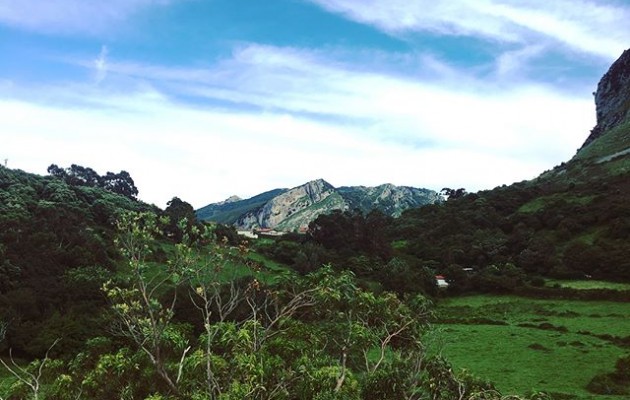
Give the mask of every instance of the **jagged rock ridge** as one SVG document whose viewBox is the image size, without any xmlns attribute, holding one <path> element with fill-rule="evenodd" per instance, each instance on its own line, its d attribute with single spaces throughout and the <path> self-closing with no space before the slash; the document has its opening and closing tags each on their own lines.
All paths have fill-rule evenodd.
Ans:
<svg viewBox="0 0 630 400">
<path fill-rule="evenodd" d="M 396 217 L 407 209 L 441 201 L 441 196 L 432 190 L 386 184 L 375 187 L 364 187 L 364 186 L 336 188 L 322 178 L 291 189 L 279 189 L 244 200 L 211 204 L 197 211 L 198 218 L 230 224 L 240 229 L 265 228 L 287 231 L 294 231 L 306 226 L 320 215 L 335 210 L 349 210 L 358 209 L 366 213 L 377 208 L 386 214 Z M 236 215 L 235 210 L 241 213 Z"/>
<path fill-rule="evenodd" d="M 599 82 L 595 96 L 597 123 L 584 143 L 583 148 L 601 136 L 607 131 L 625 122 L 630 121 L 630 49 L 624 51 L 620 58 L 614 62 L 607 72 Z"/>
</svg>

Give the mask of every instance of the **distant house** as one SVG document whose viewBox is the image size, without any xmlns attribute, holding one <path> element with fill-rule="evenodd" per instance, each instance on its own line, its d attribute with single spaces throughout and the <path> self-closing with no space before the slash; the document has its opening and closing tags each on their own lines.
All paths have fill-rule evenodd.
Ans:
<svg viewBox="0 0 630 400">
<path fill-rule="evenodd" d="M 260 237 L 278 237 L 283 235 L 287 232 L 277 231 L 271 228 L 256 228 L 255 230 L 254 228 L 254 233 L 258 235 Z"/>
<path fill-rule="evenodd" d="M 436 279 L 438 288 L 447 288 L 449 285 L 447 281 L 446 283 L 446 278 L 442 275 L 436 275 L 435 278 Z"/>
<path fill-rule="evenodd" d="M 257 239 L 258 237 L 258 235 L 251 231 L 246 231 L 240 230 L 236 232 L 242 236 L 246 237 L 250 239 Z"/>
</svg>

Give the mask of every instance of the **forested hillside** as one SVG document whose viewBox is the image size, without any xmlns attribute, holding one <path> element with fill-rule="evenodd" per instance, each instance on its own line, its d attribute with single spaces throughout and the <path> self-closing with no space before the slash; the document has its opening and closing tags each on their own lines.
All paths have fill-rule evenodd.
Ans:
<svg viewBox="0 0 630 400">
<path fill-rule="evenodd" d="M 309 235 L 299 238 L 300 247 L 290 243 L 293 237 L 288 237 L 276 246 L 261 249 L 268 254 L 301 270 L 307 270 L 322 260 L 352 269 L 358 276 L 374 280 L 390 290 L 421 290 L 427 293 L 426 277 L 437 274 L 445 275 L 451 292 L 511 292 L 518 288 L 543 285 L 543 278 L 601 279 L 628 282 L 630 278 L 630 140 L 630 51 L 626 51 L 599 83 L 596 98 L 598 124 L 574 157 L 534 179 L 475 193 L 468 193 L 463 189 L 445 189 L 448 201 L 405 211 L 398 219 L 388 219 L 383 215 L 352 212 L 340 212 L 320 217 L 311 224 Z M 397 278 L 402 275 L 406 278 L 399 282 Z"/>
<path fill-rule="evenodd" d="M 465 373 L 455 373 L 437 351 L 425 345 L 423 336 L 428 333 L 432 307 L 428 298 L 420 294 L 400 296 L 386 292 L 372 292 L 357 281 L 353 273 L 322 266 L 303 277 L 293 271 L 248 254 L 247 246 L 233 242 L 233 229 L 196 224 L 191 205 L 175 197 L 163 211 L 80 180 L 69 183 L 63 176 L 42 177 L 4 168 L 0 170 L 2 194 L 2 281 L 0 339 L 3 347 L 0 395 L 3 399 L 247 399 L 372 399 L 423 398 L 448 399 L 462 395 L 498 399 L 500 395 L 491 384 Z"/>
<path fill-rule="evenodd" d="M 51 338 L 62 336 L 66 339 L 56 350 L 64 352 L 81 345 L 85 339 L 102 329 L 95 311 L 106 305 L 99 286 L 103 279 L 112 272 L 119 256 L 113 244 L 116 220 L 122 211 L 147 211 L 155 208 L 133 199 L 133 190 L 125 190 L 129 197 L 110 190 L 96 187 L 96 177 L 92 185 L 74 165 L 74 171 L 66 171 L 56 166 L 56 176 L 45 177 L 0 167 L 0 319 L 8 324 L 5 341 L 0 343 L 0 349 L 13 348 L 17 353 L 27 356 L 42 356 L 50 344 Z M 119 180 L 117 184 L 107 185 L 110 189 L 123 186 Z"/>
</svg>

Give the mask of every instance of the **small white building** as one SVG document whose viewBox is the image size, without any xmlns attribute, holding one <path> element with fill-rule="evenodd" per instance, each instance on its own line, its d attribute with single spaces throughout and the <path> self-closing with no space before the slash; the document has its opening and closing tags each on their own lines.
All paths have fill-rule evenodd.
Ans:
<svg viewBox="0 0 630 400">
<path fill-rule="evenodd" d="M 446 283 L 446 278 L 442 275 L 436 275 L 435 278 L 436 279 L 438 288 L 447 288 L 449 285 L 447 281 Z"/>
<path fill-rule="evenodd" d="M 251 239 L 257 239 L 258 237 L 259 236 L 255 233 L 251 231 L 242 231 L 240 230 L 236 232 L 240 235 Z"/>
</svg>

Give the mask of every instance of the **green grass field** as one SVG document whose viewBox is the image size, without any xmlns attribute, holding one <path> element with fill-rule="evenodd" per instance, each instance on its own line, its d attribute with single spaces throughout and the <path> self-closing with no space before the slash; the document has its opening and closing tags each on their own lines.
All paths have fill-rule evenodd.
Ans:
<svg viewBox="0 0 630 400">
<path fill-rule="evenodd" d="M 624 290 L 630 290 L 630 284 L 626 283 L 614 282 L 610 282 L 594 280 L 573 281 L 567 280 L 546 280 L 546 286 L 553 286 L 557 284 L 561 287 L 565 288 L 569 288 L 582 290 L 597 289 Z"/>
<path fill-rule="evenodd" d="M 441 302 L 438 307 L 438 315 L 441 322 L 437 323 L 442 343 L 443 353 L 457 369 L 465 369 L 481 377 L 495 382 L 498 388 L 506 394 L 526 393 L 532 391 L 545 391 L 562 398 L 605 400 L 624 398 L 619 396 L 600 396 L 587 392 L 586 385 L 596 374 L 611 372 L 617 359 L 630 352 L 630 348 L 624 348 L 597 335 L 610 335 L 622 338 L 630 336 L 630 304 L 623 303 L 558 300 L 537 300 L 506 296 L 483 295 L 448 299 Z M 562 397 L 569 394 L 576 397 Z"/>
</svg>

